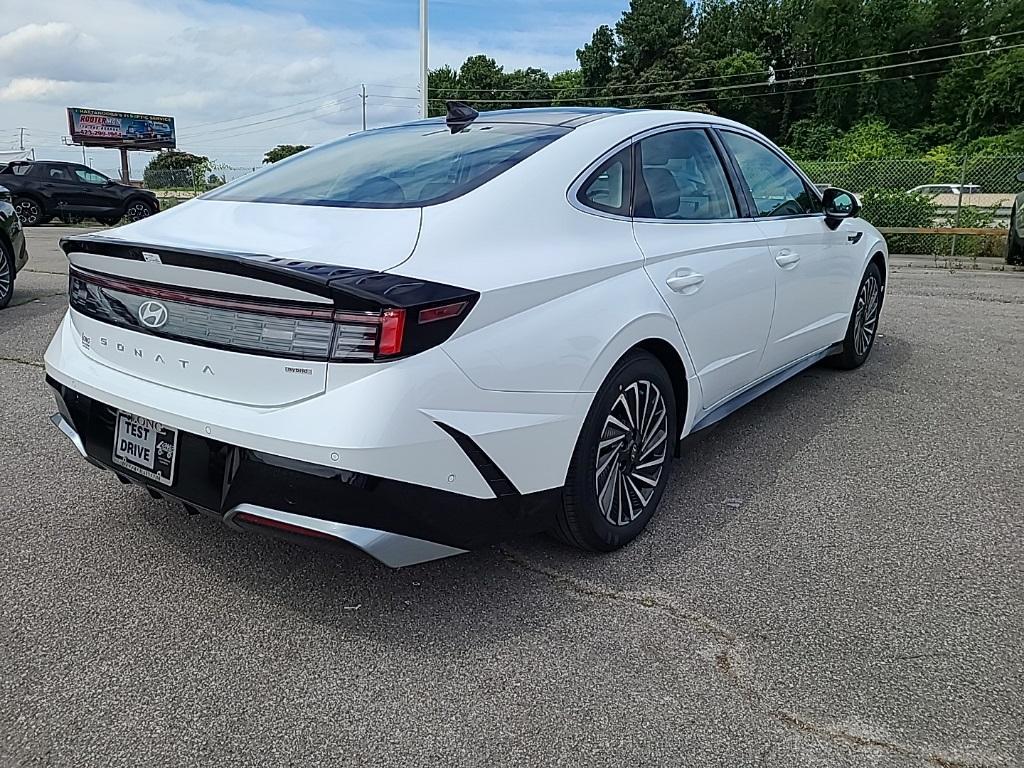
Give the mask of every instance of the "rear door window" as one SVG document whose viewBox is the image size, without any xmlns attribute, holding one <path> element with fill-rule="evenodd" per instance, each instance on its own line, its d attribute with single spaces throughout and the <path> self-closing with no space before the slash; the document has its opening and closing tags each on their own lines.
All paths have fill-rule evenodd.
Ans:
<svg viewBox="0 0 1024 768">
<path fill-rule="evenodd" d="M 634 216 L 638 218 L 678 220 L 708 220 L 737 218 L 737 207 L 724 168 L 708 135 L 703 129 L 693 128 L 661 132 L 639 140 L 637 148 L 638 157 L 636 171 Z"/>
</svg>

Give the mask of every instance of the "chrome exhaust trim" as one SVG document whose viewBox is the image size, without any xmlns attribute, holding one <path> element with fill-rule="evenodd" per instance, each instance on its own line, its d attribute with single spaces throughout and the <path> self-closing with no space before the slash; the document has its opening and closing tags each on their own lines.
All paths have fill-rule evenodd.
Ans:
<svg viewBox="0 0 1024 768">
<path fill-rule="evenodd" d="M 88 458 L 82 439 L 69 420 L 64 417 L 61 413 L 55 413 L 50 417 L 50 421 L 69 439 L 83 458 Z"/>
<path fill-rule="evenodd" d="M 225 524 L 238 530 L 240 526 L 232 519 L 241 512 L 313 531 L 352 545 L 391 568 L 399 568 L 460 554 L 468 551 L 438 543 L 385 531 L 319 519 L 250 504 L 241 504 L 228 511 L 224 517 Z"/>
</svg>

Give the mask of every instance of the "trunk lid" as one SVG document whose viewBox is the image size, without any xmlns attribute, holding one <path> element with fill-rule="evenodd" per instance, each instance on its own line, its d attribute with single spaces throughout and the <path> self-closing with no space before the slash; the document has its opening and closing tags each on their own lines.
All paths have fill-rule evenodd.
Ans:
<svg viewBox="0 0 1024 768">
<path fill-rule="evenodd" d="M 323 393 L 327 386 L 328 357 L 334 348 L 335 309 L 352 310 L 345 320 L 356 359 L 368 342 L 359 319 L 377 305 L 370 299 L 330 288 L 331 280 L 367 281 L 408 259 L 417 241 L 420 221 L 420 209 L 375 210 L 195 200 L 156 216 L 91 236 L 72 238 L 62 243 L 71 263 L 72 320 L 82 353 L 111 368 L 165 386 L 228 401 L 267 407 L 281 406 Z"/>
</svg>

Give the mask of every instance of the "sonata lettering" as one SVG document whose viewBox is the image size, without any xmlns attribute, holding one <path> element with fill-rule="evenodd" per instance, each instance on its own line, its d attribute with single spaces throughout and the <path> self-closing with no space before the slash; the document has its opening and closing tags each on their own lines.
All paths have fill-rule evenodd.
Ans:
<svg viewBox="0 0 1024 768">
<path fill-rule="evenodd" d="M 162 365 L 168 364 L 160 352 L 150 356 L 146 354 L 144 348 L 134 347 L 130 349 L 120 342 L 113 342 L 106 337 L 98 337 L 97 341 L 100 346 L 115 350 L 121 353 L 130 354 L 135 357 L 144 360 L 150 360 L 154 363 Z M 83 348 L 91 348 L 93 341 L 87 334 L 81 334 L 81 343 Z M 201 375 L 216 376 L 214 369 L 208 364 L 204 364 L 201 369 Z M 176 360 L 183 370 L 188 370 L 192 361 L 180 358 Z"/>
</svg>

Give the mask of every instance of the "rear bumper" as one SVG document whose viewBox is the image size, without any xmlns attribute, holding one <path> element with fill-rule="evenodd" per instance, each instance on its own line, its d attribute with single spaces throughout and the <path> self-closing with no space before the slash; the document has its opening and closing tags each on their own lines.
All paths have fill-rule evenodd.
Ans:
<svg viewBox="0 0 1024 768">
<path fill-rule="evenodd" d="M 87 460 L 95 466 L 115 472 L 120 479 L 146 486 L 153 494 L 179 500 L 191 508 L 219 517 L 232 527 L 255 530 L 310 543 L 352 545 L 395 568 L 490 544 L 520 533 L 546 530 L 561 499 L 560 488 L 521 495 L 513 490 L 488 500 L 349 470 L 313 464 L 263 452 L 184 431 L 179 433 L 177 476 L 172 487 L 160 486 L 111 462 L 116 409 L 47 377 L 47 381 L 55 390 L 59 412 L 53 421 Z"/>
</svg>

